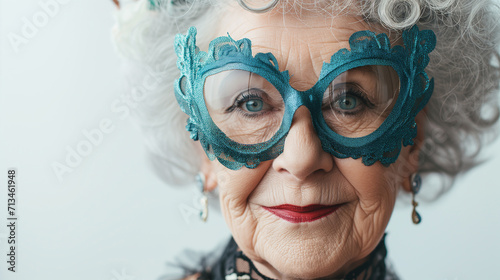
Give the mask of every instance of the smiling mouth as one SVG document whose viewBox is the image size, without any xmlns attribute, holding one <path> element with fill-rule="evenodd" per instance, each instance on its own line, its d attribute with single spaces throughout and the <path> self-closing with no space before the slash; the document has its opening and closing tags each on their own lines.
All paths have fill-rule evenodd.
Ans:
<svg viewBox="0 0 500 280">
<path fill-rule="evenodd" d="M 268 207 L 263 206 L 264 209 L 281 218 L 289 222 L 294 223 L 312 222 L 328 215 L 336 211 L 341 205 L 321 205 L 317 204 L 305 206 L 299 206 L 287 204 L 279 205 L 278 206 Z"/>
</svg>

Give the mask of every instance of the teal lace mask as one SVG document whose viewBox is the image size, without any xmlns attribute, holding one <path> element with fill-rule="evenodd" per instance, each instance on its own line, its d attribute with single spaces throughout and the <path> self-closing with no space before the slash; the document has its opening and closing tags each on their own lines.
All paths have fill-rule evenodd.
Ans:
<svg viewBox="0 0 500 280">
<path fill-rule="evenodd" d="M 349 39 L 350 49 L 342 49 L 333 54 L 329 63 L 324 62 L 317 83 L 306 91 L 298 91 L 289 85 L 290 77 L 287 71 L 280 71 L 275 57 L 270 53 L 260 53 L 252 55 L 250 40 L 245 38 L 237 41 L 228 36 L 218 37 L 211 42 L 207 52 L 199 51 L 196 45 L 196 29 L 192 26 L 185 35 L 177 34 L 175 41 L 175 50 L 178 56 L 177 65 L 181 73 L 175 84 L 175 94 L 182 111 L 189 115 L 187 128 L 193 140 L 199 140 L 209 158 L 217 160 L 232 171 L 242 167 L 255 168 L 260 162 L 274 159 L 283 151 L 285 138 L 292 124 L 293 115 L 299 107 L 304 106 L 310 111 L 313 125 L 325 151 L 339 158 L 361 158 L 364 165 L 371 165 L 377 161 L 387 166 L 396 161 L 402 146 L 412 145 L 417 133 L 415 118 L 417 114 L 427 103 L 433 91 L 433 81 L 424 70 L 429 62 L 428 54 L 434 49 L 436 41 L 434 33 L 429 30 L 421 31 L 415 26 L 402 33 L 403 45 L 391 46 L 387 34 L 376 34 L 370 31 L 355 32 Z"/>
</svg>

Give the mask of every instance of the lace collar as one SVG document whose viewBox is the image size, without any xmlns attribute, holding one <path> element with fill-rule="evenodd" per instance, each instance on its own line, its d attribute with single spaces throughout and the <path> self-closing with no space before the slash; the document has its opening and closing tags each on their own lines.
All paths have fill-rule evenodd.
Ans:
<svg viewBox="0 0 500 280">
<path fill-rule="evenodd" d="M 229 280 L 275 280 L 260 273 L 249 258 L 239 251 L 234 239 L 231 239 L 219 261 L 213 266 L 210 272 L 206 271 L 200 275 L 198 279 Z M 373 252 L 369 256 L 368 261 L 347 274 L 343 280 L 395 280 L 399 279 L 394 273 L 387 269 L 385 261 L 387 253 L 385 245 L 385 234 L 384 236 Z"/>
</svg>

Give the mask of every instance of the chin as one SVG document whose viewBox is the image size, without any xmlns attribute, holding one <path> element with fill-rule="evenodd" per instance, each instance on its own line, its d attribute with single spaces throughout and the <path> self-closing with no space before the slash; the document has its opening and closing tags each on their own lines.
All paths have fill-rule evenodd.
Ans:
<svg viewBox="0 0 500 280">
<path fill-rule="evenodd" d="M 326 238 L 318 238 L 306 240 L 298 240 L 287 242 L 286 238 L 280 239 L 284 244 L 275 244 L 274 248 L 267 248 L 271 254 L 268 259 L 269 266 L 273 268 L 279 279 L 319 279 L 327 277 L 342 277 L 344 269 L 342 269 L 346 264 L 348 260 L 346 257 L 350 254 L 339 254 L 339 252 L 348 252 L 347 248 L 338 248 Z M 331 246 L 324 246 L 328 244 Z"/>
</svg>

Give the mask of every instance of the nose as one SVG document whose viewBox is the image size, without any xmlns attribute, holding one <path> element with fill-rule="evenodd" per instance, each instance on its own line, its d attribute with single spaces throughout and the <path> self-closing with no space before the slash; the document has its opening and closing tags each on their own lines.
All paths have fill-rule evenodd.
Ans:
<svg viewBox="0 0 500 280">
<path fill-rule="evenodd" d="M 273 168 L 280 173 L 287 173 L 299 180 L 304 180 L 313 173 L 322 171 L 327 172 L 333 169 L 334 164 L 332 155 L 323 150 L 319 139 L 314 128 L 309 110 L 305 106 L 301 106 L 296 111 L 293 117 L 290 129 L 285 141 L 283 153 L 278 156 L 273 162 Z"/>
</svg>

